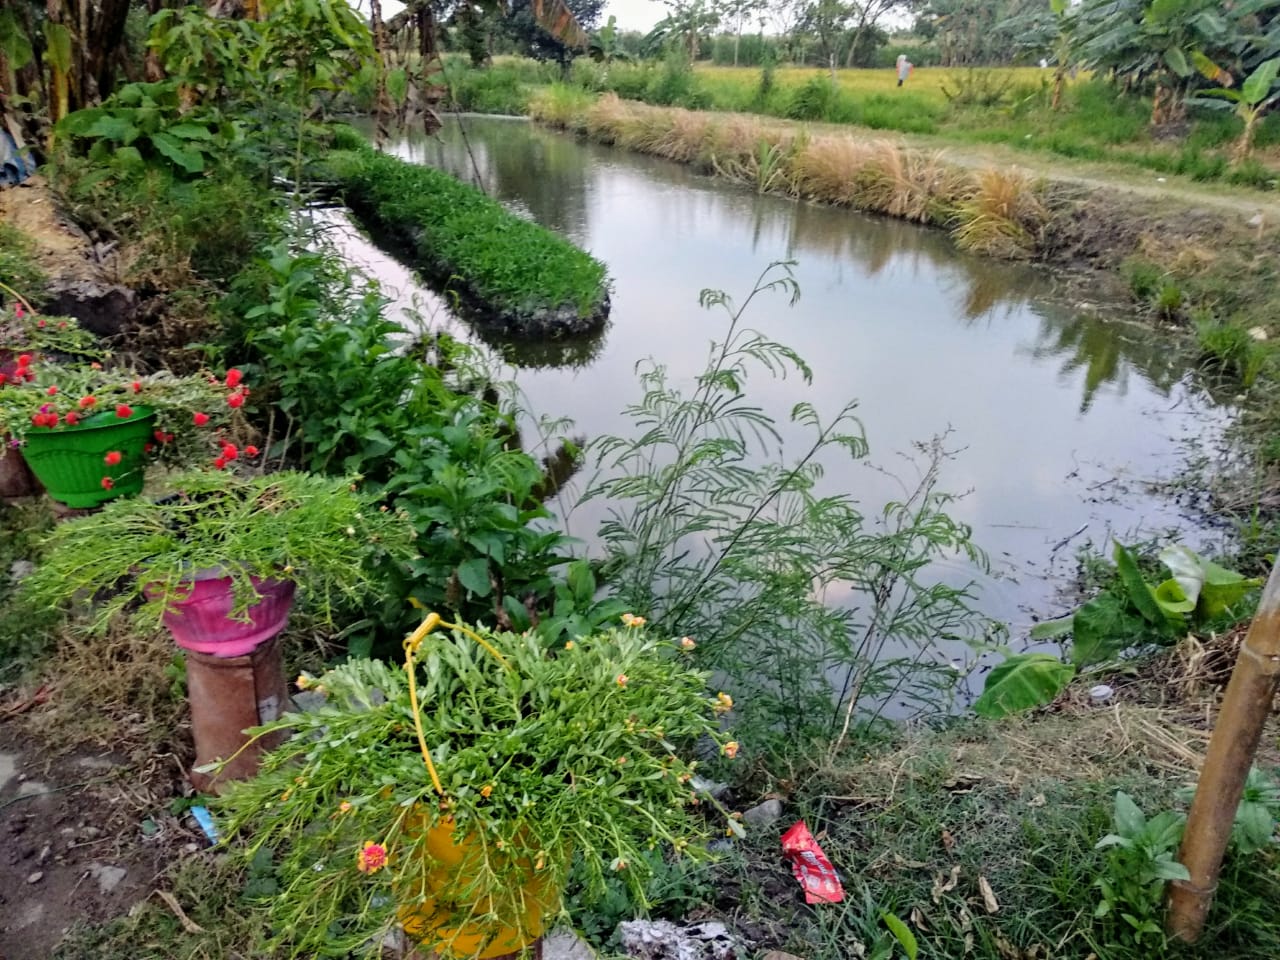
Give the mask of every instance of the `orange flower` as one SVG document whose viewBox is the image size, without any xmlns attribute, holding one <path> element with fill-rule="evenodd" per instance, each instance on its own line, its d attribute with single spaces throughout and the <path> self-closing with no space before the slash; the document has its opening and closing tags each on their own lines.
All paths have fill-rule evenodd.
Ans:
<svg viewBox="0 0 1280 960">
<path fill-rule="evenodd" d="M 730 741 L 724 745 L 722 749 L 724 754 L 730 759 L 735 758 L 740 748 L 740 746 L 737 741 Z"/>
<path fill-rule="evenodd" d="M 722 714 L 727 712 L 733 708 L 734 703 L 732 697 L 721 690 L 717 695 L 716 702 L 713 706 L 714 712 L 718 714 Z"/>
<path fill-rule="evenodd" d="M 568 640 L 564 645 L 564 650 L 573 650 L 577 644 L 572 640 Z"/>
<path fill-rule="evenodd" d="M 637 628 L 644 626 L 647 622 L 644 617 L 637 616 L 630 613 L 625 613 L 620 617 L 621 621 L 625 626 Z"/>
<path fill-rule="evenodd" d="M 493 789 L 493 784 L 486 784 L 481 788 L 480 793 L 483 798 L 489 798 L 492 793 Z"/>
<path fill-rule="evenodd" d="M 352 804 L 348 801 L 343 800 L 339 805 L 338 810 L 339 813 L 345 813 L 349 812 L 352 808 Z"/>
<path fill-rule="evenodd" d="M 357 868 L 360 872 L 368 874 L 373 873 L 385 866 L 387 861 L 387 853 L 385 847 L 372 841 L 366 841 L 362 848 L 357 853 Z"/>
<path fill-rule="evenodd" d="M 680 639 L 679 644 L 682 651 L 689 652 L 695 649 L 697 645 L 695 641 L 691 637 L 685 636 Z"/>
<path fill-rule="evenodd" d="M 619 674 L 616 678 L 617 685 L 621 687 L 625 687 L 627 683 L 629 678 L 624 674 Z"/>
<path fill-rule="evenodd" d="M 296 686 L 301 690 L 306 690 L 312 685 L 312 679 L 305 674 L 300 674 L 295 682 Z"/>
</svg>

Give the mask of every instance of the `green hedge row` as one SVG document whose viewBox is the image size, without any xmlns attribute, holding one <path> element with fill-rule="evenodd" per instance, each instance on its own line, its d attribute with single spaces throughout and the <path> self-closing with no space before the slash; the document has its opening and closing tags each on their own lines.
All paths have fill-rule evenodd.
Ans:
<svg viewBox="0 0 1280 960">
<path fill-rule="evenodd" d="M 562 336 L 588 332 L 603 323 L 609 308 L 609 288 L 605 265 L 555 232 L 517 216 L 479 190 L 435 169 L 403 161 L 375 150 L 354 131 L 345 130 L 324 163 L 323 176 L 336 182 L 351 209 L 371 228 L 391 234 L 415 253 L 420 268 L 458 293 L 474 319 L 503 327 L 511 334 L 535 336 Z"/>
</svg>

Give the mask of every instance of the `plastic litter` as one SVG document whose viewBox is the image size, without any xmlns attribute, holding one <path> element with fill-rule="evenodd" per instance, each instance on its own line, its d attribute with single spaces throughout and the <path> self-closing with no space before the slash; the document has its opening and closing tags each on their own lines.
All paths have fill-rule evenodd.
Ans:
<svg viewBox="0 0 1280 960">
<path fill-rule="evenodd" d="M 211 844 L 216 844 L 219 839 L 219 833 L 209 811 L 205 806 L 190 806 L 189 811 Z"/>
<path fill-rule="evenodd" d="M 843 901 L 844 893 L 839 876 L 824 852 L 803 821 L 799 821 L 784 833 L 781 839 L 784 854 L 792 864 L 793 873 L 805 892 L 806 903 L 837 903 Z"/>
</svg>

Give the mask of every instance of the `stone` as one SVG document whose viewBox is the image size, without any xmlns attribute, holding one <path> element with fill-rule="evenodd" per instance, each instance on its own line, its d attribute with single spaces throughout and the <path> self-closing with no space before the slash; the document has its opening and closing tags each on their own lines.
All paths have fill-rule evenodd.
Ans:
<svg viewBox="0 0 1280 960">
<path fill-rule="evenodd" d="M 747 960 L 747 951 L 735 939 L 722 922 L 712 921 L 679 925 L 667 920 L 635 920 L 621 922 L 617 929 L 617 938 L 625 955 L 640 960 Z"/>
<path fill-rule="evenodd" d="M 760 958 L 760 960 L 803 960 L 805 959 L 792 954 L 779 951 L 769 951 Z"/>
<path fill-rule="evenodd" d="M 704 793 L 710 796 L 714 799 L 718 799 L 729 790 L 729 784 L 713 781 L 696 775 L 691 778 L 690 785 L 693 790 L 699 793 Z"/>
<path fill-rule="evenodd" d="M 41 881 L 44 875 L 43 871 L 35 871 L 28 875 L 25 881 L 29 884 L 35 884 Z"/>
<path fill-rule="evenodd" d="M 9 571 L 10 579 L 16 582 L 20 581 L 31 575 L 35 569 L 35 565 L 32 561 L 19 559 L 12 562 Z"/>
<path fill-rule="evenodd" d="M 776 798 L 771 798 L 747 810 L 743 815 L 743 822 L 748 826 L 756 828 L 766 827 L 777 821 L 782 816 L 783 808 L 780 800 Z"/>
<path fill-rule="evenodd" d="M 38 901 L 30 901 L 23 906 L 18 913 L 16 921 L 9 929 L 14 930 L 19 930 L 38 923 L 43 919 L 45 911 L 44 905 Z"/>
<path fill-rule="evenodd" d="M 572 930 L 564 927 L 555 930 L 545 936 L 542 945 L 541 960 L 594 960 L 598 954 Z"/>
<path fill-rule="evenodd" d="M 122 867 L 94 862 L 90 864 L 88 868 L 89 872 L 97 881 L 99 892 L 105 895 L 109 894 L 117 888 L 127 875 L 127 870 Z"/>
<path fill-rule="evenodd" d="M 18 755 L 10 753 L 0 752 L 0 789 L 2 789 L 10 780 L 14 778 L 17 772 L 17 767 Z"/>
<path fill-rule="evenodd" d="M 17 796 L 22 797 L 50 793 L 50 788 L 46 783 L 34 780 L 21 780 Z"/>
</svg>

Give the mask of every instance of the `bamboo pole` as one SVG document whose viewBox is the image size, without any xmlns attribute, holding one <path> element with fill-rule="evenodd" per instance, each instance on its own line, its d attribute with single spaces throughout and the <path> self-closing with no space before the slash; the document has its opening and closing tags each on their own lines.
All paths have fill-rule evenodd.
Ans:
<svg viewBox="0 0 1280 960">
<path fill-rule="evenodd" d="M 1279 557 L 1265 586 L 1258 609 L 1239 652 L 1212 735 L 1188 818 L 1179 857 L 1191 878 L 1170 883 L 1166 927 L 1171 935 L 1191 944 L 1200 936 L 1213 900 L 1223 859 L 1243 790 L 1280 680 L 1280 561 Z"/>
</svg>

